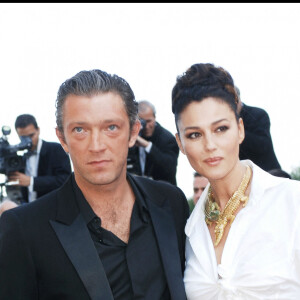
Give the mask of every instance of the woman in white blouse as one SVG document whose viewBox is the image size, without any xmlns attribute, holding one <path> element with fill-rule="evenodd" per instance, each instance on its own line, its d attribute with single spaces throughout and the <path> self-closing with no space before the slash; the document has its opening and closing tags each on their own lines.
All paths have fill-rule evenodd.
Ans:
<svg viewBox="0 0 300 300">
<path fill-rule="evenodd" d="M 225 69 L 209 64 L 194 64 L 183 75 L 178 77 L 172 92 L 172 107 L 177 128 L 176 139 L 182 153 L 186 155 L 193 169 L 208 178 L 210 183 L 202 194 L 187 223 L 185 230 L 186 236 L 186 265 L 184 280 L 188 300 L 231 299 L 300 299 L 300 182 L 293 180 L 273 176 L 261 169 L 249 160 L 239 161 L 239 146 L 245 135 L 243 121 L 237 114 L 238 99 L 231 76 Z"/>
</svg>

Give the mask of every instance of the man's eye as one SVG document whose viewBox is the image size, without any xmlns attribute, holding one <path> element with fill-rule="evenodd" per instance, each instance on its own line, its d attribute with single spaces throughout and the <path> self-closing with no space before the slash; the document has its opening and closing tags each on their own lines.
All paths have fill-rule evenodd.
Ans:
<svg viewBox="0 0 300 300">
<path fill-rule="evenodd" d="M 83 128 L 81 127 L 75 127 L 74 130 L 76 133 L 81 133 L 83 130 Z"/>
<path fill-rule="evenodd" d="M 117 129 L 117 126 L 115 125 L 111 125 L 107 128 L 111 131 L 113 131 Z"/>
</svg>

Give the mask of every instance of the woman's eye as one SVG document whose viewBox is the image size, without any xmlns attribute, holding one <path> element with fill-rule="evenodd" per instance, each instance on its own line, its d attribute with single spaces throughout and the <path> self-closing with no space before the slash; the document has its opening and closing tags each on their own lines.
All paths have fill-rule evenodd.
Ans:
<svg viewBox="0 0 300 300">
<path fill-rule="evenodd" d="M 217 128 L 217 132 L 223 132 L 229 129 L 228 128 L 227 126 L 226 126 L 221 126 Z"/>
<path fill-rule="evenodd" d="M 189 140 L 190 139 L 195 139 L 201 136 L 201 134 L 197 132 L 194 132 L 188 135 Z"/>
</svg>

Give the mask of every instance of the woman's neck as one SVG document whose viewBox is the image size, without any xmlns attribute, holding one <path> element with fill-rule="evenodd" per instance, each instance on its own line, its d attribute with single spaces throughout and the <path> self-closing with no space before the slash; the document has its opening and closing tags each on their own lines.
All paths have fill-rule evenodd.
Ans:
<svg viewBox="0 0 300 300">
<path fill-rule="evenodd" d="M 214 198 L 220 207 L 221 211 L 223 211 L 227 203 L 231 197 L 238 188 L 241 182 L 246 171 L 246 166 L 239 161 L 238 161 L 231 171 L 222 178 L 217 180 L 211 180 L 210 182 L 213 195 Z"/>
</svg>

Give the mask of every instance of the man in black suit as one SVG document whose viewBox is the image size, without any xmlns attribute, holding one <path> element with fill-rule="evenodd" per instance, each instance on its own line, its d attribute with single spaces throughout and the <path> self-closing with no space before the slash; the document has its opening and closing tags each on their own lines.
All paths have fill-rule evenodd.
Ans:
<svg viewBox="0 0 300 300">
<path fill-rule="evenodd" d="M 243 120 L 245 131 L 245 138 L 240 147 L 240 151 L 239 156 L 241 160 L 249 159 L 257 165 L 266 171 L 273 169 L 281 169 L 280 165 L 275 154 L 272 141 L 270 130 L 270 119 L 266 111 L 260 108 L 256 107 L 249 106 L 243 103 L 240 98 L 240 93 L 239 88 L 235 87 L 238 97 L 238 112 Z"/>
<path fill-rule="evenodd" d="M 23 197 L 23 202 L 31 202 L 57 188 L 61 186 L 71 174 L 71 166 L 69 157 L 59 143 L 45 141 L 39 138 L 40 130 L 37 124 L 35 117 L 29 114 L 22 114 L 17 117 L 15 123 L 15 128 L 19 136 L 29 136 L 32 141 L 32 147 L 27 155 L 23 156 L 26 160 L 26 169 L 22 172 L 12 172 L 9 176 L 9 181 L 16 181 L 18 182 L 17 186 L 21 186 L 21 189 Z"/>
<path fill-rule="evenodd" d="M 137 115 L 137 107 L 132 90 L 127 82 L 116 75 L 111 75 L 99 70 L 80 72 L 63 83 L 59 89 L 56 103 L 57 135 L 65 151 L 69 153 L 74 166 L 74 172 L 62 187 L 44 196 L 37 201 L 4 212 L 0 219 L 0 299 L 28 300 L 45 299 L 83 300 L 142 299 L 182 300 L 186 298 L 183 282 L 185 237 L 184 228 L 189 212 L 187 201 L 182 191 L 173 185 L 128 174 L 126 165 L 128 148 L 134 145 L 140 129 L 140 122 Z"/>
<path fill-rule="evenodd" d="M 130 158 L 134 161 L 131 169 L 129 169 L 130 172 L 157 180 L 161 180 L 169 182 L 172 184 L 176 185 L 176 178 L 177 162 L 179 153 L 179 149 L 174 136 L 167 130 L 160 125 L 156 120 L 156 111 L 153 104 L 145 100 L 138 102 L 139 118 L 143 121 L 144 125 L 137 139 L 136 144 L 130 151 Z"/>
</svg>

